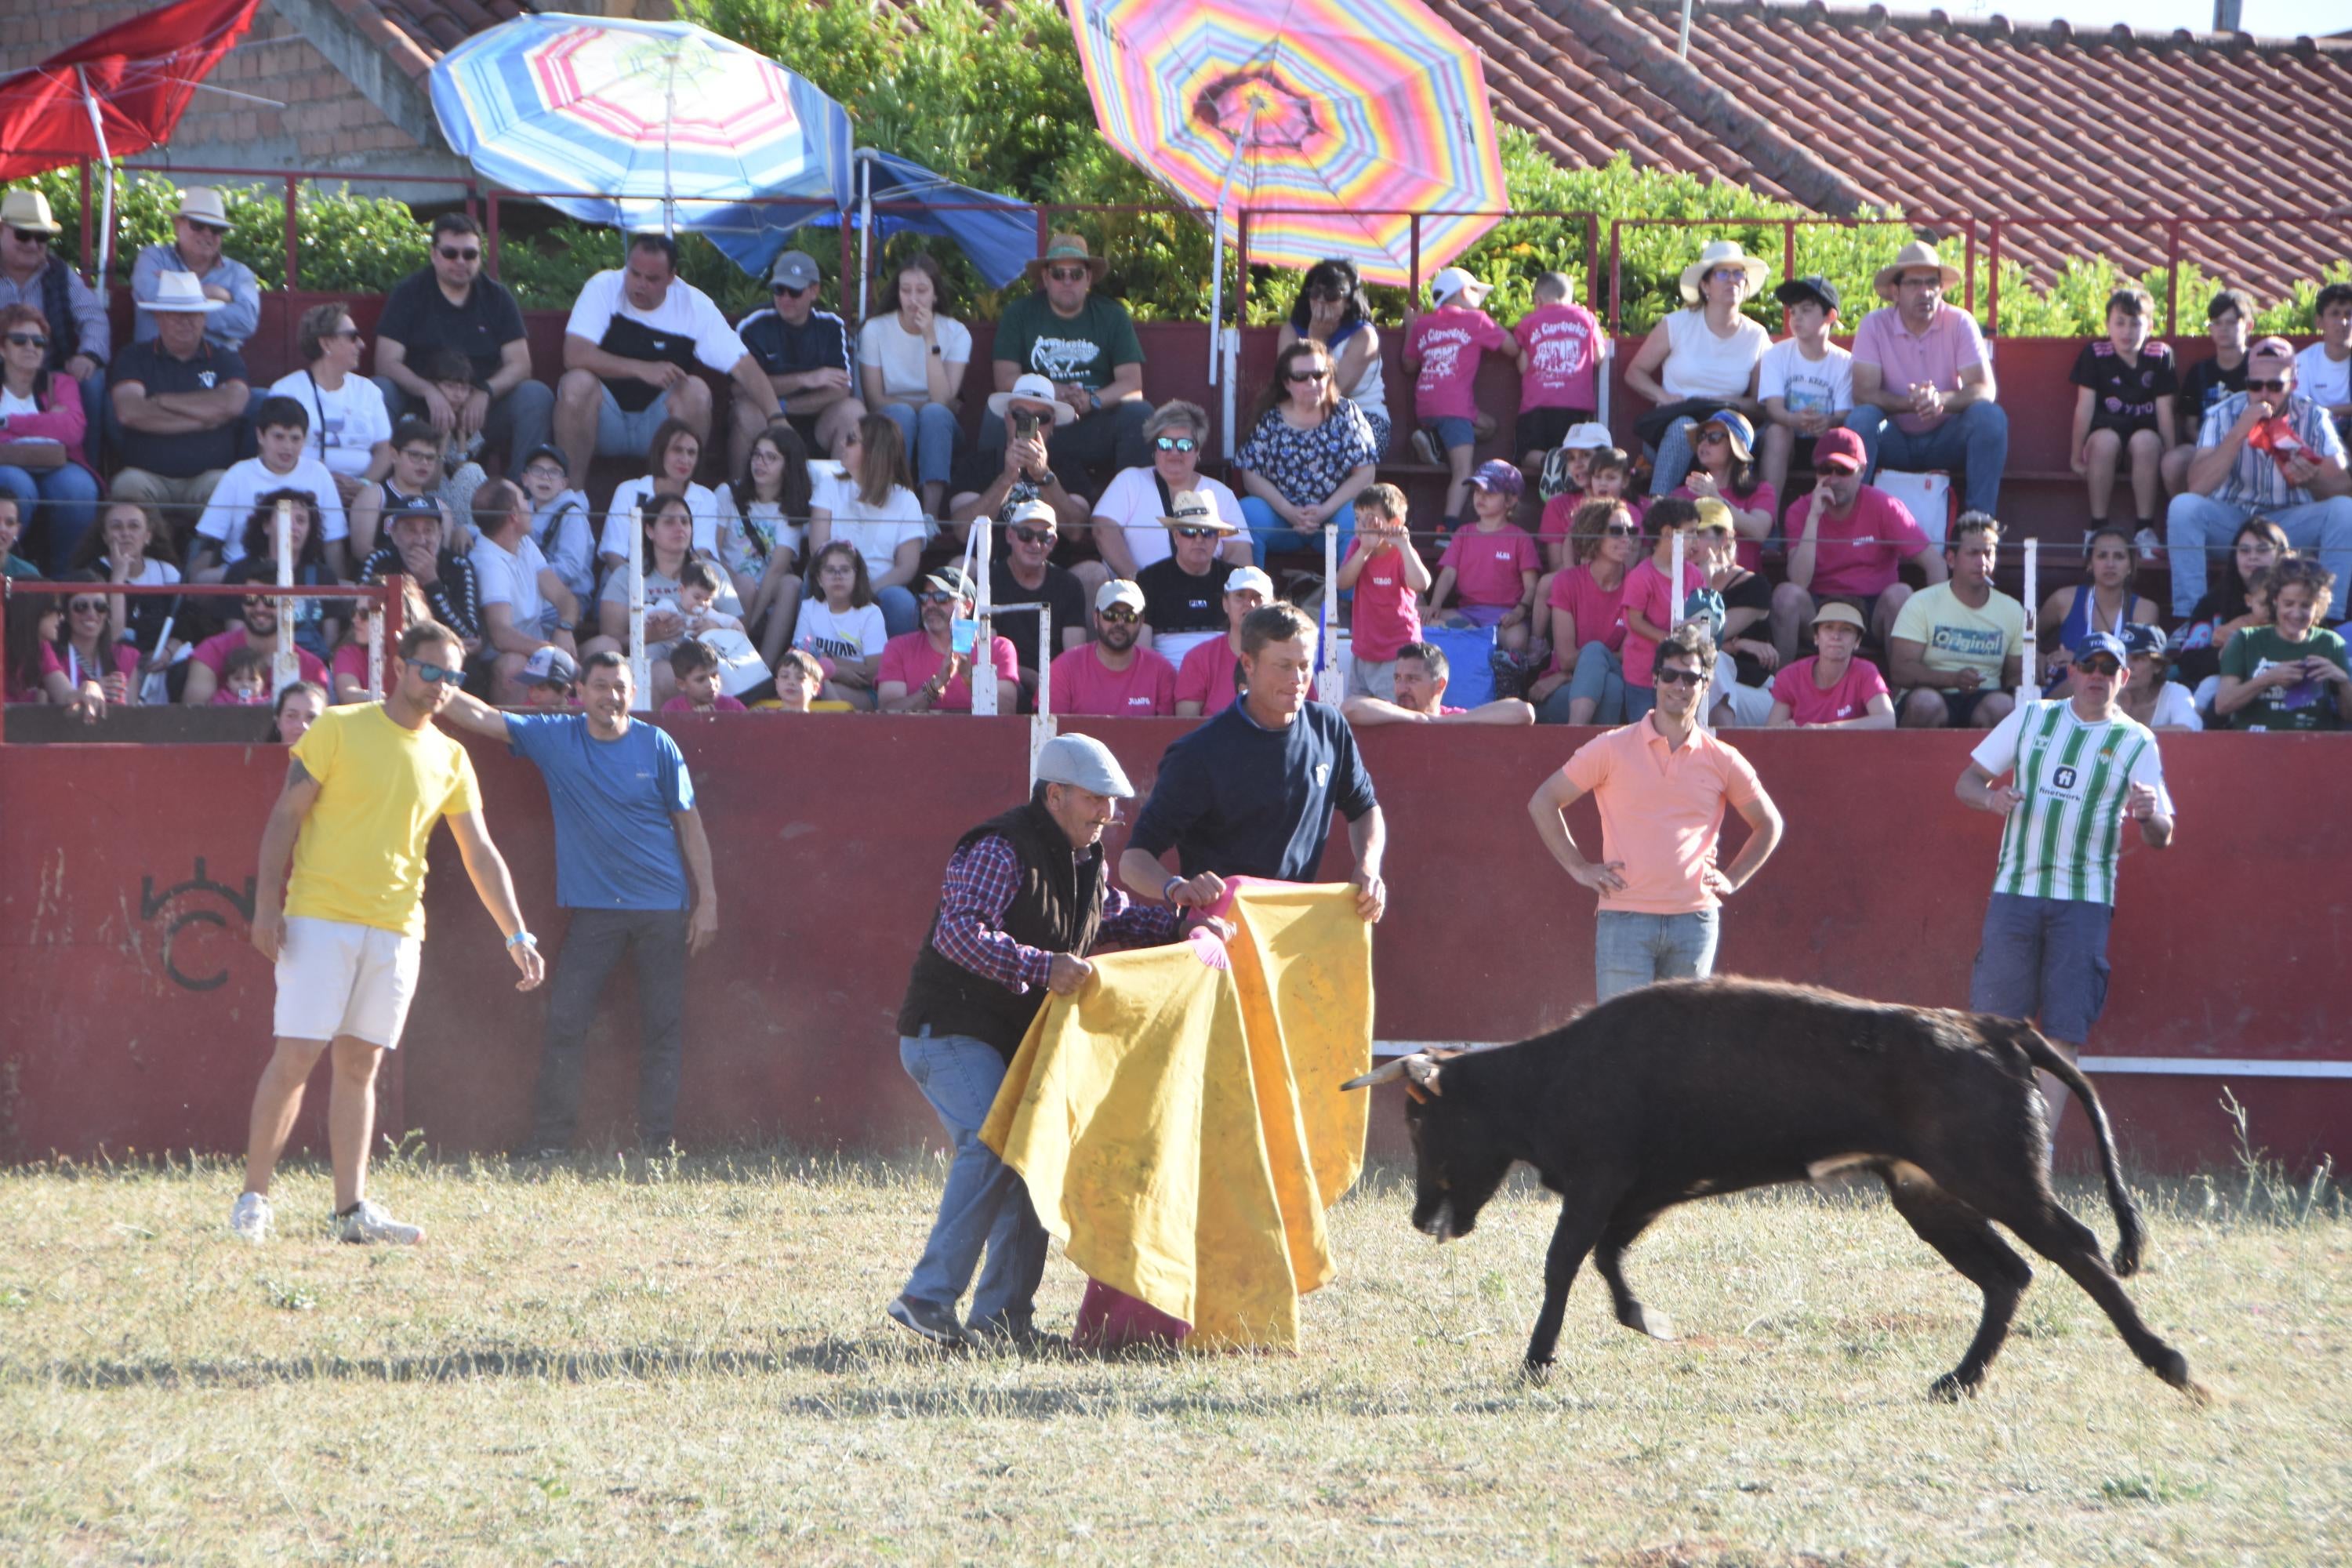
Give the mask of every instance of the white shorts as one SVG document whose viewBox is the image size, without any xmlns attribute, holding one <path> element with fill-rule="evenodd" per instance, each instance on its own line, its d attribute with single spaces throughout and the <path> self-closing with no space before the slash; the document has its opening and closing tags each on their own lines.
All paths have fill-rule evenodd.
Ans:
<svg viewBox="0 0 2352 1568">
<path fill-rule="evenodd" d="M 279 1038 L 326 1041 L 347 1036 L 389 1049 L 396 1047 L 416 987 L 422 942 L 415 937 L 355 923 L 287 916 L 276 971 L 275 1035 Z"/>
</svg>

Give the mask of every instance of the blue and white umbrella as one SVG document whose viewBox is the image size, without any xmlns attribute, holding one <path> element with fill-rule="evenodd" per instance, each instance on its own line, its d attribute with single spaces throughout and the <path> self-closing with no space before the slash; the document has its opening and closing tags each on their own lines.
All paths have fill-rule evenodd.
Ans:
<svg viewBox="0 0 2352 1568">
<path fill-rule="evenodd" d="M 445 55 L 431 72 L 431 97 L 444 136 L 485 178 L 510 190 L 535 195 L 572 218 L 626 229 L 702 232 L 740 262 L 808 214 L 753 205 L 760 199 L 791 198 L 840 212 L 853 202 L 852 126 L 845 109 L 803 79 L 755 52 L 690 25 L 543 14 L 517 17 L 476 36 Z"/>
</svg>

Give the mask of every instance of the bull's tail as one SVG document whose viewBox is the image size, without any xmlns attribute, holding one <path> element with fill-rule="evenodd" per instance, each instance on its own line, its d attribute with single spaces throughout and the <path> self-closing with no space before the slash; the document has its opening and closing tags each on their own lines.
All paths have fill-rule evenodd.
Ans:
<svg viewBox="0 0 2352 1568">
<path fill-rule="evenodd" d="M 2119 1226 L 2119 1239 L 2111 1261 L 2116 1275 L 2126 1278 L 2138 1270 L 2147 1238 L 2143 1215 L 2124 1182 L 2109 1119 L 2095 1089 L 2081 1070 L 2044 1037 L 2031 1026 L 2020 1026 L 2013 1037 L 2035 1067 L 2061 1080 L 2084 1108 L 2093 1131 L 2104 1179 Z"/>
</svg>

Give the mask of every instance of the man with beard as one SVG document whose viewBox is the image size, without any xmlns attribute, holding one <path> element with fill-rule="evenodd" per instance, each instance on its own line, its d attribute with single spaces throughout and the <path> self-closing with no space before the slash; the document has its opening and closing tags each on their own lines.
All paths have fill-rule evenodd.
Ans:
<svg viewBox="0 0 2352 1568">
<path fill-rule="evenodd" d="M 1162 655 L 1138 646 L 1144 604 L 1142 590 L 1131 581 L 1115 580 L 1105 584 L 1096 596 L 1095 623 L 1097 640 L 1073 647 L 1057 658 L 1051 667 L 1054 711 L 1075 716 L 1132 717 L 1173 715 L 1176 669 Z"/>
</svg>

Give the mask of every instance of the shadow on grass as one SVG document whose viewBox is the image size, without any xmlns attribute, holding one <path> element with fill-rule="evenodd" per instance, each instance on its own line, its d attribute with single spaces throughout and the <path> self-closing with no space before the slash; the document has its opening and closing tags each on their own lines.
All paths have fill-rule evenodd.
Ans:
<svg viewBox="0 0 2352 1568">
<path fill-rule="evenodd" d="M 555 1353 L 531 1351 L 475 1351 L 394 1357 L 317 1357 L 272 1360 L 172 1361 L 103 1360 L 32 1363 L 0 1362 L 0 1384 L 49 1384 L 81 1389 L 243 1387 L 314 1382 L 440 1383 L 509 1378 L 578 1383 L 703 1374 L 736 1376 L 776 1373 L 790 1364 L 790 1357 L 779 1352 L 632 1348 L 608 1352 Z"/>
</svg>

